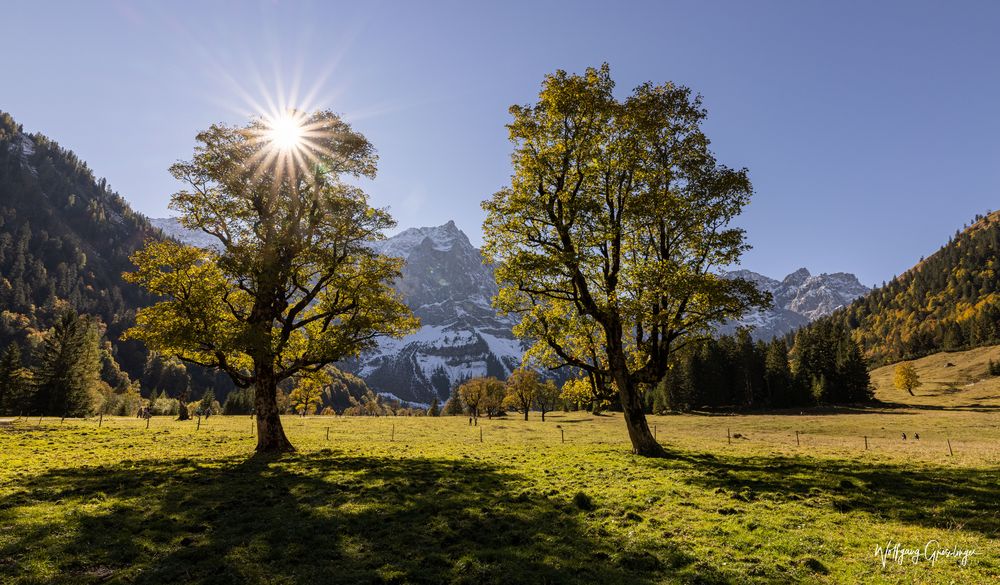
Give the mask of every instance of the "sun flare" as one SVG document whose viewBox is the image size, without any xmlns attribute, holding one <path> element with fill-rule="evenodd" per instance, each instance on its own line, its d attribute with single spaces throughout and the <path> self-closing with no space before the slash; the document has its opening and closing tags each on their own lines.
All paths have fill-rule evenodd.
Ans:
<svg viewBox="0 0 1000 585">
<path fill-rule="evenodd" d="M 259 173 L 272 173 L 272 178 L 279 181 L 288 178 L 303 177 L 304 173 L 310 170 L 323 152 L 322 141 L 326 134 L 321 124 L 311 115 L 300 109 L 288 108 L 283 111 L 260 115 L 249 132 L 252 140 L 257 147 L 257 152 L 250 161 Z"/>
<path fill-rule="evenodd" d="M 303 120 L 291 112 L 287 112 L 278 116 L 270 118 L 268 121 L 269 128 L 266 137 L 269 142 L 276 148 L 283 151 L 297 150 L 302 143 L 304 133 Z"/>
</svg>

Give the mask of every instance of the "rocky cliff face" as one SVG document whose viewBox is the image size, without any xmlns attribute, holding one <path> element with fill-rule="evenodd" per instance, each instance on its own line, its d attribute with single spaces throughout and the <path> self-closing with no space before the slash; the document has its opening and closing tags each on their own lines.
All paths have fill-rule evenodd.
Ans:
<svg viewBox="0 0 1000 585">
<path fill-rule="evenodd" d="M 800 268 L 780 281 L 747 270 L 729 271 L 728 276 L 743 278 L 755 282 L 760 288 L 773 294 L 774 306 L 770 310 L 751 313 L 737 323 L 730 323 L 722 328 L 723 332 L 731 332 L 739 325 L 752 326 L 754 338 L 768 340 L 788 333 L 818 318 L 828 315 L 856 298 L 869 292 L 870 288 L 860 283 L 855 275 L 843 272 L 813 276 L 806 268 Z"/>
<path fill-rule="evenodd" d="M 434 398 L 445 401 L 456 384 L 470 377 L 489 375 L 503 378 L 519 365 L 523 349 L 520 342 L 511 333 L 512 319 L 498 315 L 491 305 L 491 299 L 497 290 L 492 270 L 484 264 L 479 250 L 472 246 L 465 234 L 450 221 L 442 226 L 408 229 L 376 245 L 382 253 L 406 260 L 400 280 L 396 284 L 406 303 L 421 320 L 419 332 L 399 340 L 384 339 L 376 350 L 345 366 L 365 379 L 377 391 L 392 394 L 404 400 L 429 404 Z"/>
</svg>

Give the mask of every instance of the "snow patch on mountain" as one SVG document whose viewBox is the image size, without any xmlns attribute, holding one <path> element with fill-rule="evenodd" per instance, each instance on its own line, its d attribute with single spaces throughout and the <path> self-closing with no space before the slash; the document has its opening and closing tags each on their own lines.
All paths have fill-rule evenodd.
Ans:
<svg viewBox="0 0 1000 585">
<path fill-rule="evenodd" d="M 23 133 L 19 133 L 11 141 L 8 147 L 9 151 L 17 156 L 22 166 L 27 169 L 32 176 L 37 177 L 38 175 L 37 169 L 30 163 L 30 157 L 34 155 L 35 151 L 35 144 L 31 137 Z"/>
</svg>

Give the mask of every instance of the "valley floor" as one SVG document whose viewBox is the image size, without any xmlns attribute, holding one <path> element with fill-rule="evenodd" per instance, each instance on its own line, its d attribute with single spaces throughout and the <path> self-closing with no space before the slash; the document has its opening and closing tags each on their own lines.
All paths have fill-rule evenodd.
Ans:
<svg viewBox="0 0 1000 585">
<path fill-rule="evenodd" d="M 286 429 L 299 452 L 279 459 L 254 458 L 250 418 L 217 416 L 198 424 L 154 417 L 148 430 L 140 419 L 22 420 L 0 422 L 0 583 L 775 583 L 987 583 L 1000 579 L 1000 417 L 994 407 L 974 410 L 884 409 L 873 412 L 849 410 L 738 416 L 664 416 L 650 419 L 671 457 L 654 461 L 630 455 L 621 415 L 551 414 L 545 422 L 510 417 L 469 426 L 467 418 L 285 418 Z M 894 545 L 924 551 L 946 548 L 974 552 L 964 564 L 952 557 L 893 556 Z"/>
</svg>

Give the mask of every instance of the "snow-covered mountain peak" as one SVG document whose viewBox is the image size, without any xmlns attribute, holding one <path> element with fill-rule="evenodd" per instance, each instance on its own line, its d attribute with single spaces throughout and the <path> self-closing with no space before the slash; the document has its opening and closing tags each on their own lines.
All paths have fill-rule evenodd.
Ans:
<svg viewBox="0 0 1000 585">
<path fill-rule="evenodd" d="M 752 282 L 760 288 L 764 290 L 771 291 L 778 287 L 781 283 L 776 280 L 752 271 L 744 269 L 735 270 L 727 272 L 723 275 L 728 278 L 738 278 Z"/>
<path fill-rule="evenodd" d="M 439 251 L 448 251 L 457 246 L 470 250 L 474 250 L 467 236 L 456 225 L 453 220 L 449 221 L 441 226 L 410 228 L 375 244 L 376 249 L 386 255 L 407 259 L 414 249 L 420 246 L 428 246 Z M 423 243 L 429 240 L 429 244 Z"/>
</svg>

